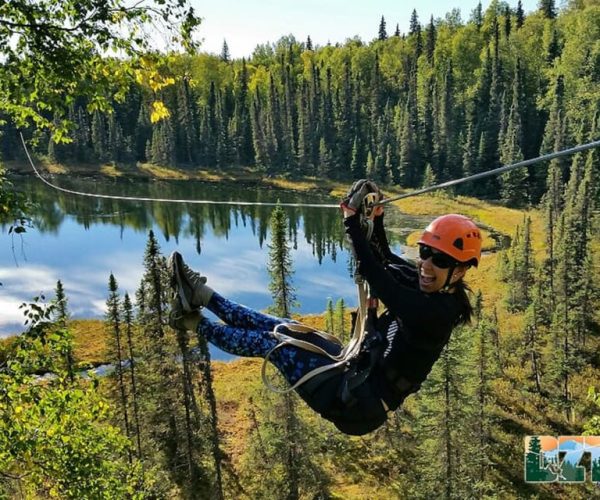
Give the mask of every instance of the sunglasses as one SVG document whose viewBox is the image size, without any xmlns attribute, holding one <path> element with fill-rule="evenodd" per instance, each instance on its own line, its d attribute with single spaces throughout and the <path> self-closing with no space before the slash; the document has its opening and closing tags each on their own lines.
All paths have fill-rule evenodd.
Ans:
<svg viewBox="0 0 600 500">
<path fill-rule="evenodd" d="M 431 257 L 433 265 L 441 269 L 447 269 L 451 267 L 456 266 L 459 264 L 455 259 L 430 247 L 430 246 L 421 244 L 419 247 L 419 255 L 420 259 L 424 261 Z"/>
</svg>

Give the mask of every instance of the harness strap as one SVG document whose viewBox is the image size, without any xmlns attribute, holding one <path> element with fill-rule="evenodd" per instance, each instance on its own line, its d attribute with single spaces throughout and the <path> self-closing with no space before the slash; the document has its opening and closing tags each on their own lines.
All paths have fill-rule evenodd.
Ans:
<svg viewBox="0 0 600 500">
<path fill-rule="evenodd" d="M 364 340 L 367 299 L 366 285 L 362 279 L 357 282 L 359 302 L 358 316 L 351 339 L 338 355 L 332 355 L 324 349 L 308 341 L 291 336 L 279 331 L 282 327 L 293 333 L 305 334 L 313 333 L 328 341 L 341 345 L 338 338 L 328 333 L 297 323 L 282 323 L 275 326 L 272 335 L 280 342 L 268 352 L 263 361 L 261 372 L 262 379 L 265 386 L 274 392 L 282 394 L 290 392 L 319 374 L 332 370 L 344 367 L 359 354 Z M 283 389 L 276 388 L 270 383 L 266 374 L 266 366 L 272 355 L 276 350 L 289 345 L 325 356 L 332 360 L 332 364 L 316 368 L 307 373 L 289 388 Z"/>
<path fill-rule="evenodd" d="M 339 355 L 332 355 L 322 348 L 310 342 L 288 335 L 279 331 L 280 328 L 285 328 L 291 332 L 301 334 L 313 333 L 328 341 L 341 345 L 339 339 L 332 335 L 298 323 L 282 323 L 275 326 L 272 335 L 280 342 L 268 352 L 264 358 L 261 373 L 263 382 L 267 388 L 274 392 L 282 394 L 288 393 L 317 376 L 328 371 L 347 368 L 352 360 L 358 357 L 361 351 L 365 337 L 367 316 L 369 310 L 376 310 L 377 306 L 376 299 L 369 298 L 366 281 L 356 271 L 354 277 L 357 287 L 359 304 L 352 337 L 346 346 L 342 348 Z M 270 383 L 266 374 L 266 366 L 272 355 L 276 350 L 289 345 L 328 357 L 334 363 L 313 369 L 300 378 L 296 383 L 285 389 L 276 388 Z M 372 217 L 364 216 L 361 221 L 366 233 L 367 240 L 371 239 L 374 228 L 374 221 Z"/>
<path fill-rule="evenodd" d="M 267 388 L 276 393 L 282 394 L 289 393 L 319 374 L 345 366 L 346 362 L 343 351 L 338 355 L 333 355 L 329 353 L 324 349 L 310 342 L 287 335 L 278 331 L 280 328 L 284 327 L 297 333 L 314 333 L 327 340 L 340 344 L 339 339 L 327 333 L 316 330 L 304 325 L 292 323 L 283 323 L 277 325 L 272 333 L 280 342 L 267 353 L 264 359 L 261 370 L 261 375 L 263 382 Z M 274 386 L 269 382 L 266 372 L 266 368 L 272 354 L 277 350 L 288 345 L 290 345 L 322 355 L 329 357 L 334 363 L 315 368 L 304 375 L 294 384 L 287 388 L 281 389 Z"/>
</svg>

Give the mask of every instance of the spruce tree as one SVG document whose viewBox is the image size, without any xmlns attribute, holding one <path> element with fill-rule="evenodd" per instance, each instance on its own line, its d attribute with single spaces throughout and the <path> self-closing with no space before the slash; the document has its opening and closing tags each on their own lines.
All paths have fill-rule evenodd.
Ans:
<svg viewBox="0 0 600 500">
<path fill-rule="evenodd" d="M 119 394 L 120 406 L 125 434 L 130 438 L 131 432 L 129 421 L 129 416 L 127 391 L 124 379 L 124 368 L 125 362 L 122 332 L 121 303 L 118 291 L 118 284 L 112 272 L 109 278 L 109 296 L 106 303 L 107 307 L 107 312 L 108 332 L 111 340 L 110 351 L 110 358 L 115 367 L 116 382 Z M 131 451 L 129 453 L 129 461 L 132 461 Z"/>
<path fill-rule="evenodd" d="M 192 360 L 192 356 L 189 346 L 189 333 L 183 329 L 179 329 L 175 332 L 181 360 L 181 371 L 180 375 L 183 394 L 185 441 L 185 458 L 187 473 L 186 482 L 191 498 L 203 498 L 202 489 L 206 484 L 205 472 L 200 464 L 202 459 L 200 455 L 204 443 L 200 440 L 201 431 L 204 423 L 196 398 L 194 387 L 194 382 L 197 377 Z M 220 463 L 217 463 L 217 485 L 215 498 L 219 500 L 223 498 L 220 470 Z M 210 358 L 202 363 L 210 365 Z"/>
<path fill-rule="evenodd" d="M 135 131 L 135 156 L 140 161 L 150 161 L 149 153 L 146 146 L 150 143 L 152 135 L 152 128 L 148 111 L 148 104 L 142 101 L 140 104 Z"/>
<path fill-rule="evenodd" d="M 334 308 L 333 301 L 330 296 L 327 300 L 325 316 L 325 330 L 333 335 L 335 333 L 334 324 Z"/>
<path fill-rule="evenodd" d="M 503 140 L 501 147 L 500 160 L 505 165 L 513 164 L 523 160 L 523 156 L 521 145 L 523 141 L 521 123 L 521 117 L 519 97 L 521 91 L 519 85 L 519 72 L 520 64 L 518 60 L 513 81 L 512 98 L 506 131 L 503 135 Z M 527 203 L 528 194 L 527 189 L 528 184 L 527 179 L 527 169 L 519 168 L 502 173 L 501 179 L 502 191 L 501 190 L 502 199 L 508 206 L 522 206 Z"/>
<path fill-rule="evenodd" d="M 512 27 L 511 15 L 511 11 L 509 6 L 507 5 L 504 10 L 504 35 L 507 40 L 510 36 Z"/>
<path fill-rule="evenodd" d="M 341 93 L 340 102 L 338 109 L 335 127 L 336 145 L 336 170 L 339 178 L 346 179 L 352 176 L 351 168 L 353 149 L 353 143 L 355 136 L 355 129 L 353 125 L 353 83 L 350 64 L 346 62 L 344 74 L 344 81 Z"/>
<path fill-rule="evenodd" d="M 366 166 L 365 170 L 367 178 L 374 178 L 376 175 L 375 167 L 375 163 L 372 152 L 369 149 L 367 156 Z"/>
<path fill-rule="evenodd" d="M 217 155 L 216 153 L 217 164 L 220 169 L 230 167 L 234 160 L 235 155 L 232 132 L 233 133 L 235 124 L 231 123 L 228 117 L 226 109 L 227 108 L 225 95 L 221 95 L 217 107 Z"/>
<path fill-rule="evenodd" d="M 262 101 L 257 89 L 255 97 L 253 101 L 251 119 L 252 126 L 253 148 L 255 152 L 255 163 L 261 172 L 266 172 L 270 159 L 267 145 L 267 141 L 264 126 L 264 114 Z"/>
<path fill-rule="evenodd" d="M 414 36 L 415 57 L 415 61 L 418 59 L 422 52 L 422 38 L 421 27 L 416 9 L 413 9 L 410 20 L 409 29 L 409 35 Z"/>
<path fill-rule="evenodd" d="M 329 153 L 331 163 L 329 167 L 330 172 L 329 177 L 333 177 L 334 170 L 335 166 L 334 162 L 333 153 L 335 145 L 335 122 L 333 100 L 334 97 L 333 92 L 332 75 L 331 68 L 327 68 L 326 73 L 325 85 L 321 92 L 320 121 L 321 133 L 321 137 L 325 142 L 325 148 Z"/>
<path fill-rule="evenodd" d="M 378 39 L 379 41 L 383 41 L 387 39 L 386 24 L 384 16 L 382 15 L 379 26 L 378 33 Z"/>
<path fill-rule="evenodd" d="M 132 430 L 135 434 L 135 439 L 138 459 L 142 460 L 141 432 L 138 383 L 136 369 L 136 363 L 137 363 L 133 337 L 134 335 L 134 312 L 132 303 L 128 293 L 125 293 L 122 304 L 122 312 L 123 322 L 127 343 L 127 351 L 130 379 L 130 392 L 133 409 L 133 424 L 134 428 Z"/>
<path fill-rule="evenodd" d="M 556 9 L 554 0 L 540 0 L 539 3 L 538 8 L 546 19 L 554 19 L 556 16 Z"/>
<path fill-rule="evenodd" d="M 462 168 L 465 175 L 473 175 L 477 170 L 477 153 L 474 129 L 473 125 L 470 123 L 467 129 L 467 136 L 463 146 L 462 164 Z"/>
<path fill-rule="evenodd" d="M 189 77 L 186 75 L 178 82 L 177 91 L 177 108 L 176 147 L 178 160 L 187 165 L 192 165 L 198 163 L 198 138 L 197 115 L 196 103 L 190 85 Z"/>
<path fill-rule="evenodd" d="M 272 424 L 275 431 L 275 436 L 279 436 L 276 442 L 271 443 L 275 457 L 282 467 L 283 477 L 278 483 L 279 492 L 278 496 L 292 500 L 300 498 L 301 491 L 311 487 L 315 481 L 314 474 L 316 467 L 310 457 L 308 449 L 309 443 L 305 437 L 306 433 L 303 422 L 299 418 L 296 406 L 296 395 L 289 392 L 275 403 L 274 411 L 277 421 Z M 269 262 L 268 267 L 271 278 L 269 286 L 273 299 L 272 311 L 278 316 L 286 318 L 290 317 L 291 308 L 296 306 L 295 292 L 292 283 L 292 276 L 293 272 L 289 246 L 286 240 L 287 228 L 287 217 L 279 204 L 272 212 L 270 221 L 271 241 L 269 248 Z M 310 478 L 307 485 L 306 476 Z M 312 474 L 307 474 L 312 469 Z"/>
<path fill-rule="evenodd" d="M 490 354 L 493 349 L 492 338 L 494 331 L 493 319 L 482 312 L 482 293 L 478 291 L 475 301 L 476 324 L 471 328 L 475 336 L 473 347 L 473 358 L 477 373 L 475 380 L 475 392 L 476 402 L 473 414 L 473 426 L 474 436 L 477 441 L 474 447 L 473 465 L 476 469 L 477 482 L 475 487 L 480 497 L 493 494 L 495 487 L 492 477 L 492 472 L 494 437 L 494 416 L 495 397 L 492 384 L 497 371 L 495 360 Z"/>
<path fill-rule="evenodd" d="M 307 38 L 306 44 L 305 46 L 306 50 L 310 51 L 314 50 L 313 49 L 312 41 L 310 35 L 308 35 Z"/>
<path fill-rule="evenodd" d="M 525 312 L 525 325 L 524 330 L 525 354 L 529 358 L 531 373 L 535 386 L 535 390 L 539 395 L 543 395 L 542 382 L 542 367 L 543 339 L 544 306 L 542 301 L 544 301 L 543 280 L 538 280 L 532 293 L 532 299 Z"/>
<path fill-rule="evenodd" d="M 282 143 L 284 168 L 286 172 L 295 172 L 297 168 L 296 166 L 298 135 L 298 115 L 296 93 L 296 88 L 291 71 L 291 66 L 287 65 L 285 71 L 284 82 L 282 122 Z"/>
<path fill-rule="evenodd" d="M 483 23 L 483 13 L 481 1 L 479 1 L 476 7 L 472 12 L 471 15 L 471 19 L 473 23 L 474 23 L 478 30 L 482 28 L 481 27 Z"/>
<path fill-rule="evenodd" d="M 296 162 L 299 174 L 312 174 L 314 169 L 311 163 L 312 155 L 311 139 L 312 135 L 312 129 L 310 121 L 310 111 L 308 107 L 309 102 L 308 89 L 308 85 L 304 80 L 299 95 L 298 118 L 298 134 L 297 157 Z"/>
<path fill-rule="evenodd" d="M 224 39 L 222 49 L 220 56 L 220 59 L 224 62 L 229 63 L 230 61 L 230 54 L 227 42 Z"/>
<path fill-rule="evenodd" d="M 91 134 L 89 116 L 82 106 L 76 106 L 76 130 L 74 133 L 74 139 L 75 159 L 82 162 L 88 161 L 90 156 L 90 132 Z"/>
<path fill-rule="evenodd" d="M 396 183 L 399 177 L 399 174 L 397 166 L 397 161 L 394 155 L 393 150 L 392 144 L 388 142 L 386 145 L 385 150 L 384 163 L 382 171 L 382 178 L 384 183 L 392 182 Z"/>
<path fill-rule="evenodd" d="M 403 187 L 416 187 L 420 180 L 418 149 L 417 142 L 418 138 L 416 129 L 417 123 L 417 110 L 415 105 L 416 99 L 413 92 L 409 90 L 409 97 L 406 102 L 404 109 L 401 127 L 399 131 L 399 145 L 400 153 L 399 166 L 400 182 Z"/>
<path fill-rule="evenodd" d="M 550 32 L 545 42 L 546 48 L 546 62 L 550 65 L 552 65 L 555 59 L 559 57 L 561 52 L 561 47 L 559 39 L 558 31 L 554 25 L 553 25 L 548 28 Z"/>
<path fill-rule="evenodd" d="M 145 414 L 151 434 L 148 438 L 147 453 L 163 460 L 180 485 L 186 482 L 177 471 L 185 467 L 185 458 L 180 456 L 180 447 L 182 436 L 179 421 L 180 396 L 182 392 L 172 389 L 178 387 L 176 366 L 173 360 L 175 353 L 165 326 L 167 315 L 168 288 L 166 262 L 160 251 L 159 245 L 152 229 L 149 233 L 144 256 L 144 273 L 137 293 L 138 301 L 138 321 L 145 340 L 144 347 L 145 360 L 143 373 L 144 391 L 140 398 L 148 410 Z"/>
<path fill-rule="evenodd" d="M 270 221 L 271 241 L 269 248 L 269 274 L 271 278 L 269 286 L 273 299 L 273 313 L 285 318 L 290 318 L 291 309 L 296 305 L 296 300 L 295 291 L 292 282 L 293 271 L 289 245 L 286 238 L 287 232 L 287 217 L 281 206 L 278 205 L 272 212 Z"/>
<path fill-rule="evenodd" d="M 460 177 L 463 173 L 463 159 L 460 150 L 460 143 L 458 131 L 459 125 L 455 102 L 455 90 L 454 67 L 451 59 L 449 60 L 444 74 L 443 87 L 438 98 L 439 102 L 437 116 L 437 122 L 434 127 L 438 132 L 434 135 L 435 139 L 433 165 L 438 166 L 435 170 L 446 178 L 452 179 Z"/>
<path fill-rule="evenodd" d="M 500 165 L 498 138 L 500 134 L 500 114 L 501 100 L 504 89 L 503 87 L 502 72 L 499 48 L 499 29 L 497 16 L 494 16 L 492 25 L 493 33 L 493 50 L 491 62 L 491 68 L 489 92 L 489 99 L 486 110 L 485 119 L 482 130 L 485 134 L 484 148 L 480 160 L 480 166 L 481 170 L 486 170 L 496 168 Z M 487 181 L 491 192 L 497 191 L 497 179 L 493 178 Z"/>
<path fill-rule="evenodd" d="M 522 1 L 518 0 L 518 2 L 516 10 L 516 30 L 520 29 L 523 25 L 525 17 L 522 5 Z"/>
<path fill-rule="evenodd" d="M 224 454 L 221 448 L 221 443 L 219 435 L 217 404 L 214 389 L 211 365 L 211 357 L 207 341 L 202 335 L 198 335 L 198 346 L 200 353 L 200 358 L 198 361 L 203 378 L 202 391 L 209 407 L 209 415 L 210 435 L 209 440 L 212 457 L 214 463 L 216 478 L 216 490 L 215 495 L 218 500 L 225 498 L 223 480 L 224 458 Z M 190 385 L 193 389 L 191 382 Z"/>
<path fill-rule="evenodd" d="M 426 166 L 423 178 L 422 186 L 420 186 L 424 188 L 429 187 L 434 185 L 437 183 L 437 179 L 429 162 Z"/>
<path fill-rule="evenodd" d="M 55 295 L 55 299 L 57 315 L 56 318 L 59 328 L 63 331 L 63 335 L 67 336 L 69 341 L 65 343 L 65 351 L 64 353 L 66 370 L 70 381 L 73 383 L 75 375 L 75 363 L 72 346 L 72 341 L 67 327 L 70 316 L 68 309 L 68 300 L 62 283 L 59 279 L 56 284 Z"/>
<path fill-rule="evenodd" d="M 213 167 L 217 165 L 218 130 L 218 112 L 217 108 L 218 104 L 218 99 L 216 86 L 214 81 L 211 81 L 207 105 L 206 105 L 202 140 L 204 144 L 205 162 L 207 167 Z"/>
<path fill-rule="evenodd" d="M 105 119 L 103 114 L 96 109 L 93 114 L 91 130 L 92 147 L 96 158 L 99 161 L 105 161 L 107 154 L 107 137 Z"/>
<path fill-rule="evenodd" d="M 531 232 L 531 220 L 528 216 L 524 217 L 523 225 L 518 225 L 513 236 L 510 249 L 507 253 L 508 257 L 508 272 L 506 277 L 509 284 L 509 295 L 507 299 L 507 305 L 510 311 L 524 311 L 530 303 L 531 299 L 531 288 L 534 276 L 533 272 L 534 266 L 532 251 Z"/>
<path fill-rule="evenodd" d="M 108 129 L 107 136 L 107 159 L 113 162 L 121 161 L 125 156 L 125 143 L 121 126 L 118 121 L 115 112 L 108 115 L 107 128 Z"/>
<path fill-rule="evenodd" d="M 547 179 L 547 192 L 545 193 L 541 203 L 544 211 L 544 217 L 546 241 L 546 252 L 545 265 L 548 271 L 550 298 L 552 305 L 552 310 L 554 310 L 555 298 L 555 289 L 554 284 L 556 260 L 557 231 L 559 218 L 562 211 L 563 203 L 562 197 L 563 193 L 562 175 L 556 161 L 552 160 L 550 164 Z"/>
<path fill-rule="evenodd" d="M 253 165 L 254 161 L 254 153 L 252 141 L 252 128 L 248 100 L 249 86 L 249 78 L 248 71 L 245 59 L 242 59 L 242 65 L 240 71 L 236 74 L 237 78 L 237 92 L 235 98 L 235 112 L 236 122 L 235 141 L 239 163 L 245 166 Z"/>
<path fill-rule="evenodd" d="M 425 53 L 427 57 L 427 60 L 429 64 L 433 65 L 434 61 L 434 55 L 436 39 L 436 30 L 434 22 L 433 14 L 430 19 L 430 22 L 427 29 L 427 36 L 426 40 Z"/>
<path fill-rule="evenodd" d="M 435 144 L 434 135 L 437 131 L 437 114 L 434 109 L 437 107 L 436 99 L 437 95 L 434 77 L 430 76 L 424 94 L 422 111 L 420 119 L 420 132 L 419 136 L 420 142 L 420 148 L 422 152 L 423 162 L 431 164 L 434 160 L 434 142 Z"/>
<path fill-rule="evenodd" d="M 356 180 L 365 177 L 366 173 L 365 163 L 362 158 L 362 155 L 360 149 L 359 138 L 357 134 L 354 139 L 352 151 L 352 157 L 350 171 L 351 169 L 352 179 Z"/>
<path fill-rule="evenodd" d="M 418 394 L 418 412 L 415 424 L 415 435 L 418 445 L 416 481 L 420 484 L 420 494 L 428 498 L 469 498 L 474 496 L 473 485 L 477 469 L 473 467 L 475 430 L 472 426 L 474 401 L 472 376 L 473 370 L 464 353 L 472 350 L 469 344 L 470 335 L 464 327 L 454 330 L 451 338 Z"/>
<path fill-rule="evenodd" d="M 281 108 L 282 110 L 280 95 L 272 73 L 271 72 L 269 82 L 269 97 L 266 111 L 265 132 L 265 142 L 268 159 L 267 172 L 270 175 L 282 173 L 284 170 L 286 153 L 283 147 L 283 137 L 282 120 Z"/>
<path fill-rule="evenodd" d="M 334 332 L 340 339 L 344 344 L 348 339 L 349 341 L 346 329 L 346 308 L 344 298 L 339 298 L 335 305 L 334 318 Z"/>
<path fill-rule="evenodd" d="M 154 125 L 152 135 L 150 150 L 150 162 L 162 166 L 175 166 L 176 162 L 176 147 L 174 130 L 172 125 L 171 118 L 165 118 Z"/>
<path fill-rule="evenodd" d="M 319 154 L 320 140 L 323 133 L 321 121 L 321 106 L 322 102 L 321 93 L 320 70 L 316 65 L 312 65 L 311 70 L 311 80 L 309 90 L 309 98 L 310 122 L 315 130 L 311 133 L 310 140 L 312 158 L 311 162 L 317 169 L 319 164 Z"/>
</svg>

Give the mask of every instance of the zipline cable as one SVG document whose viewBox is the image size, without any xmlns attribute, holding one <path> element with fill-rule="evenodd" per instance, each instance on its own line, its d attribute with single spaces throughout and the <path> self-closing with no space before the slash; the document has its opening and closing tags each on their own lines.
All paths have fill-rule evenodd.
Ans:
<svg viewBox="0 0 600 500">
<path fill-rule="evenodd" d="M 373 205 L 378 206 L 402 199 L 427 193 L 432 191 L 449 187 L 498 174 L 518 168 L 527 166 L 580 152 L 600 146 L 600 140 L 588 143 L 571 148 L 551 153 L 526 160 L 469 176 L 449 181 L 439 184 L 406 193 L 396 196 L 384 199 L 379 202 Z"/>
<path fill-rule="evenodd" d="M 332 208 L 339 208 L 339 204 L 297 203 L 289 203 L 234 201 L 159 198 L 149 197 L 137 197 L 114 195 L 106 195 L 72 190 L 61 187 L 51 183 L 42 176 L 37 169 L 30 155 L 22 133 L 20 133 L 22 143 L 29 162 L 38 178 L 51 188 L 70 194 L 98 198 L 131 201 L 175 203 L 231 205 L 248 206 L 268 206 L 301 207 Z M 396 196 L 384 199 L 373 206 L 383 205 L 391 202 L 431 192 L 437 190 L 488 177 L 512 170 L 517 168 L 524 167 L 551 160 L 557 158 L 574 154 L 600 146 L 600 140 L 592 142 L 526 160 L 469 176 L 444 182 L 439 184 L 416 190 Z"/>
</svg>

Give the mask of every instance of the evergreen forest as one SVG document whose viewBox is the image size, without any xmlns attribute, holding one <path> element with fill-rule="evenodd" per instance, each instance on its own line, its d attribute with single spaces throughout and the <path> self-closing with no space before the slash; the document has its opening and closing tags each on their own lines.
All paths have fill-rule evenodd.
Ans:
<svg viewBox="0 0 600 500">
<path fill-rule="evenodd" d="M 166 55 L 159 64 L 165 83 L 149 88 L 132 84 L 126 93 L 115 95 L 111 113 L 95 109 L 83 98 L 69 100 L 69 105 L 48 119 L 58 123 L 68 120 L 72 142 L 58 145 L 51 137 L 40 138 L 37 152 L 57 162 L 138 162 L 192 169 L 205 168 L 226 170 L 241 166 L 253 166 L 266 175 L 305 176 L 343 180 L 367 177 L 386 183 L 412 188 L 465 176 L 590 141 L 596 133 L 600 95 L 599 18 L 595 1 L 578 0 L 559 11 L 552 1 L 542 2 L 540 9 L 525 16 L 520 3 L 515 7 L 494 0 L 484 12 L 479 3 L 465 21 L 458 10 L 451 11 L 442 19 L 421 20 L 414 9 L 408 33 L 389 32 L 382 17 L 376 39 L 369 43 L 354 38 L 339 46 L 314 47 L 310 39 L 302 42 L 289 35 L 272 44 L 258 45 L 249 60 L 231 60 L 225 42 L 222 55 Z M 529 167 L 462 188 L 463 193 L 501 200 L 511 205 L 538 204 L 545 190 L 545 169 Z M 14 159 L 21 151 L 10 120 L 3 127 L 1 151 L 5 161 Z M 561 166 L 561 175 L 566 182 L 568 168 Z"/>
</svg>

